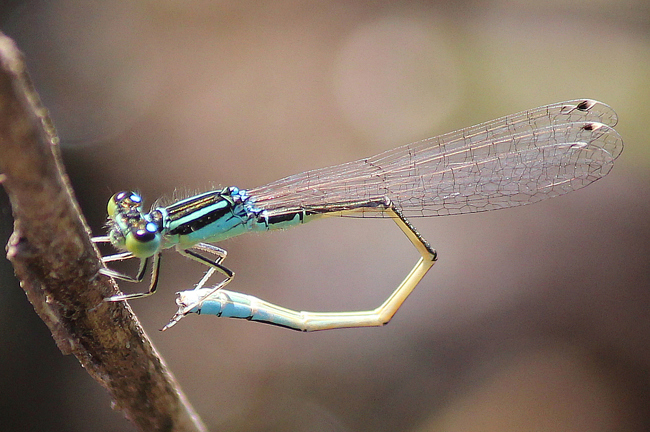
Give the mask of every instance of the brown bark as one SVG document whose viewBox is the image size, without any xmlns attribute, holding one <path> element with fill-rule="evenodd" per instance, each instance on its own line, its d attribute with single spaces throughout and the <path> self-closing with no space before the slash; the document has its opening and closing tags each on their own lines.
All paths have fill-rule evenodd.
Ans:
<svg viewBox="0 0 650 432">
<path fill-rule="evenodd" d="M 116 292 L 115 282 L 97 272 L 101 266 L 98 253 L 90 239 L 88 229 L 76 203 L 62 164 L 55 130 L 29 79 L 22 55 L 16 48 L 13 41 L 0 33 L 0 179 L 10 199 L 14 220 L 14 231 L 7 246 L 7 255 L 34 309 L 49 328 L 60 350 L 65 354 L 74 354 L 89 374 L 109 391 L 116 407 L 142 431 L 199 431 L 207 430 L 190 405 L 130 309 L 125 302 L 110 303 L 102 300 Z"/>
</svg>

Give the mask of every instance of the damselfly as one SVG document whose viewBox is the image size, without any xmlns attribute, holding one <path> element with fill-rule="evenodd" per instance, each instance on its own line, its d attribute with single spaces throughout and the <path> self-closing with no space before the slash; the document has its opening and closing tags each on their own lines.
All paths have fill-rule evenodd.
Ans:
<svg viewBox="0 0 650 432">
<path fill-rule="evenodd" d="M 124 252 L 103 258 L 104 263 L 132 258 L 141 259 L 136 276 L 129 276 L 107 268 L 100 270 L 103 274 L 131 282 L 142 282 L 150 257 L 154 264 L 148 292 L 112 296 L 107 301 L 118 301 L 149 296 L 156 291 L 162 250 L 173 247 L 181 254 L 210 268 L 194 290 L 180 292 L 177 301 L 180 308 L 166 328 L 170 328 L 186 314 L 193 312 L 248 319 L 305 331 L 350 327 L 377 326 L 386 324 L 435 262 L 438 254 L 406 218 L 472 213 L 525 205 L 581 188 L 605 176 L 623 149 L 622 139 L 612 127 L 617 124 L 617 116 L 609 106 L 593 100 L 583 99 L 548 105 L 400 147 L 369 158 L 290 176 L 261 187 L 245 190 L 229 187 L 200 194 L 144 213 L 141 196 L 133 192 L 119 192 L 108 202 L 109 236 L 95 238 L 94 242 L 109 242 Z M 371 311 L 321 313 L 292 311 L 260 300 L 252 296 L 223 289 L 235 274 L 222 264 L 227 252 L 212 244 L 244 233 L 288 228 L 314 220 L 333 216 L 390 217 L 416 248 L 421 257 L 403 281 L 383 304 Z M 216 270 L 226 278 L 212 288 L 203 288 Z"/>
</svg>

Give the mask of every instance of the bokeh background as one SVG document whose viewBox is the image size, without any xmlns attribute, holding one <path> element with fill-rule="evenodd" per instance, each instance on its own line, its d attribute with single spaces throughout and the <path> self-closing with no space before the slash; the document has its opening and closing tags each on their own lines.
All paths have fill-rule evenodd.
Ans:
<svg viewBox="0 0 650 432">
<path fill-rule="evenodd" d="M 107 199 L 118 190 L 138 189 L 149 201 L 220 186 L 254 187 L 294 173 L 369 156 L 393 147 L 547 103 L 586 97 L 605 101 L 617 110 L 626 147 L 610 176 L 586 189 L 529 207 L 473 215 L 413 220 L 415 225 L 439 252 L 440 260 L 387 327 L 305 334 L 243 321 L 191 315 L 166 334 L 157 331 L 175 311 L 174 292 L 192 287 L 203 270 L 171 252 L 165 255 L 159 294 L 131 304 L 190 399 L 212 431 L 644 431 L 650 429 L 650 217 L 650 134 L 650 2 L 641 0 L 597 1 L 279 1 L 149 0 L 88 2 L 83 0 L 3 1 L 0 5 L 0 29 L 14 39 L 26 55 L 30 73 L 61 135 L 65 165 L 93 233 L 102 234 Z M 367 309 L 379 305 L 413 265 L 418 255 L 391 221 L 338 219 L 316 222 L 284 232 L 247 235 L 221 243 L 229 252 L 227 265 L 238 274 L 230 287 L 292 308 L 319 311 Z M 27 301 L 6 259 L 0 261 L 0 425 L 6 431 L 134 431 L 120 413 L 112 410 L 107 393 L 86 374 L 74 357 L 62 355 Z M 11 214 L 4 194 L 0 200 L 0 239 L 5 243 L 11 232 Z M 122 284 L 130 292 L 143 288 Z"/>
</svg>

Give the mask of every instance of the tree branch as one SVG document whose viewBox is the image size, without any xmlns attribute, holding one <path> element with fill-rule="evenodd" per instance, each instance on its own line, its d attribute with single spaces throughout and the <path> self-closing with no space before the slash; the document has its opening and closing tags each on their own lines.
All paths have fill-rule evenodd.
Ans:
<svg viewBox="0 0 650 432">
<path fill-rule="evenodd" d="M 74 354 L 91 376 L 109 391 L 116 407 L 142 431 L 201 431 L 206 430 L 153 346 L 127 304 L 123 302 L 104 302 L 103 299 L 116 293 L 117 289 L 112 280 L 97 273 L 101 265 L 98 253 L 89 237 L 89 231 L 75 201 L 62 165 L 55 130 L 29 79 L 22 55 L 16 48 L 12 40 L 0 33 L 0 173 L 0 178 L 11 202 L 14 220 L 14 231 L 7 246 L 7 255 L 33 307 L 49 328 L 60 350 L 65 354 Z"/>
</svg>

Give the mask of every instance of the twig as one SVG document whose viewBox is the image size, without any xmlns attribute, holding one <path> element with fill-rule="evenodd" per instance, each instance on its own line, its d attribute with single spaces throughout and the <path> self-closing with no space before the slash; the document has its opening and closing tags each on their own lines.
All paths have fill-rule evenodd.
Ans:
<svg viewBox="0 0 650 432">
<path fill-rule="evenodd" d="M 14 230 L 7 247 L 7 255 L 34 309 L 49 328 L 60 350 L 65 354 L 74 354 L 89 374 L 109 391 L 116 407 L 142 431 L 205 431 L 205 427 L 188 402 L 163 361 L 154 348 L 127 304 L 103 302 L 104 298 L 116 293 L 116 288 L 112 280 L 97 273 L 101 265 L 98 253 L 89 239 L 89 231 L 75 201 L 62 165 L 55 130 L 29 79 L 22 55 L 16 48 L 12 40 L 0 33 L 0 178 L 10 198 L 14 220 Z"/>
</svg>

